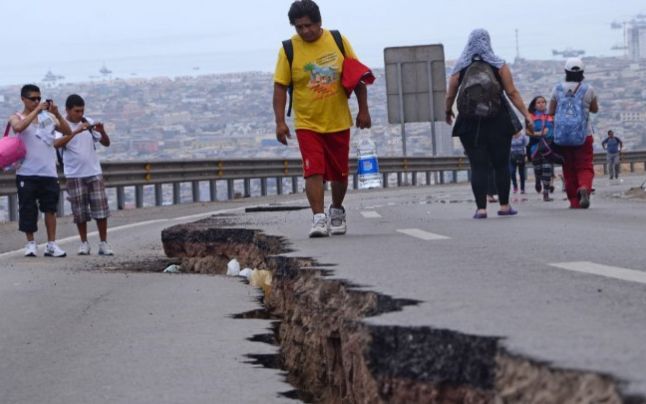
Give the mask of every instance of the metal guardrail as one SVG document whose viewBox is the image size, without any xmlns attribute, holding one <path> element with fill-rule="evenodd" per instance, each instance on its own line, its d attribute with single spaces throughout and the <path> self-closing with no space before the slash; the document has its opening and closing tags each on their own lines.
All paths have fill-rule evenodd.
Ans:
<svg viewBox="0 0 646 404">
<path fill-rule="evenodd" d="M 144 207 L 144 186 L 154 186 L 155 205 L 160 206 L 164 204 L 163 184 L 173 184 L 172 204 L 181 204 L 181 184 L 190 182 L 192 190 L 192 201 L 197 202 L 201 201 L 200 182 L 209 182 L 209 200 L 213 201 L 217 200 L 217 183 L 225 181 L 228 200 L 237 197 L 235 181 L 243 181 L 243 189 L 239 196 L 248 197 L 252 194 L 252 180 L 259 180 L 260 195 L 264 196 L 268 194 L 268 180 L 275 177 L 275 193 L 280 194 L 285 192 L 283 179 L 288 178 L 291 182 L 291 193 L 298 193 L 302 174 L 301 159 L 224 159 L 218 160 L 135 161 L 119 162 L 103 162 L 102 166 L 107 188 L 116 188 L 117 209 L 125 208 L 125 187 L 135 187 L 135 207 Z M 383 157 L 379 159 L 380 170 L 383 175 L 385 188 L 391 185 L 390 176 L 397 175 L 396 184 L 427 185 L 458 181 L 458 172 L 467 172 L 465 179 L 469 177 L 470 166 L 467 157 L 454 156 L 450 157 Z M 17 200 L 14 174 L 1 173 L 0 178 L 0 196 L 8 197 L 9 219 L 14 221 L 17 216 Z M 646 151 L 622 152 L 622 164 L 629 164 L 631 172 L 635 170 L 635 165 L 642 163 L 646 171 Z M 606 173 L 606 158 L 604 153 L 594 155 L 594 165 L 603 165 Z M 350 172 L 356 172 L 356 159 L 350 159 Z M 355 190 L 358 186 L 357 175 L 352 175 L 352 186 Z M 60 198 L 59 214 L 63 212 L 64 198 Z M 64 179 L 61 174 L 62 193 L 65 188 Z M 419 180 L 420 173 L 425 176 L 424 182 Z"/>
</svg>

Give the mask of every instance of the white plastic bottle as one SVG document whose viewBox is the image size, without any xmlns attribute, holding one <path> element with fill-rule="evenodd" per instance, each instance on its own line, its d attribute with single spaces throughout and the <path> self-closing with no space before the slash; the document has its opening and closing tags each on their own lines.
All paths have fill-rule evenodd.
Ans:
<svg viewBox="0 0 646 404">
<path fill-rule="evenodd" d="M 357 151 L 357 165 L 358 187 L 359 189 L 382 188 L 382 175 L 380 174 L 375 143 L 366 135 L 361 135 L 356 147 Z"/>
</svg>

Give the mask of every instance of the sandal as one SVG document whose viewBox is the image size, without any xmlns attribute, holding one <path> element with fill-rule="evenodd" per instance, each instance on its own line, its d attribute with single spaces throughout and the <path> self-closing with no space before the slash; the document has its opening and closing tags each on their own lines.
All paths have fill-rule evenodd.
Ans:
<svg viewBox="0 0 646 404">
<path fill-rule="evenodd" d="M 518 213 L 518 211 L 510 207 L 508 210 L 500 210 L 497 212 L 498 216 L 510 216 L 517 215 Z"/>
</svg>

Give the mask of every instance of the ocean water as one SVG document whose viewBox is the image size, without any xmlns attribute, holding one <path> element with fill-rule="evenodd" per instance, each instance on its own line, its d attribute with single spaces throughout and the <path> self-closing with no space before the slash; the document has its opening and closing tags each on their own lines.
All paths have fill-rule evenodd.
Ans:
<svg viewBox="0 0 646 404">
<path fill-rule="evenodd" d="M 65 77 L 58 82 L 68 83 L 85 82 L 99 80 L 106 78 L 141 78 L 190 76 L 247 71 L 260 71 L 269 72 L 273 71 L 277 52 L 277 50 L 265 50 L 236 52 L 196 53 L 137 56 L 130 57 L 99 59 L 84 59 L 23 64 L 6 58 L 0 58 L 0 86 L 19 85 L 27 83 L 43 83 L 44 78 L 49 70 L 55 75 Z M 102 75 L 100 71 L 104 66 L 113 73 Z"/>
</svg>

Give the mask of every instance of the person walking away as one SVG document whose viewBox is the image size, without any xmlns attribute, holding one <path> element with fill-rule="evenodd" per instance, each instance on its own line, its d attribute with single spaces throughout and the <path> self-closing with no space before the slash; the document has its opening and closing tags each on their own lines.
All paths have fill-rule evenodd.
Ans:
<svg viewBox="0 0 646 404">
<path fill-rule="evenodd" d="M 602 147 L 606 152 L 607 156 L 607 165 L 609 173 L 609 179 L 611 182 L 615 179 L 619 180 L 620 166 L 620 154 L 623 148 L 623 143 L 620 138 L 616 137 L 613 131 L 609 130 L 607 133 L 607 138 L 602 141 Z"/>
<path fill-rule="evenodd" d="M 322 28 L 322 20 L 318 5 L 312 0 L 293 1 L 288 13 L 290 24 L 296 28 L 296 34 L 280 48 L 274 78 L 273 108 L 275 115 L 277 140 L 284 145 L 291 136 L 285 117 L 288 87 L 293 84 L 293 106 L 295 113 L 295 128 L 303 163 L 306 193 L 313 215 L 309 237 L 324 237 L 330 234 L 336 235 L 345 234 L 347 230 L 345 210 L 343 204 L 348 185 L 350 130 L 353 124 L 348 102 L 348 96 L 341 82 L 344 58 L 358 59 L 349 41 L 336 31 L 330 31 Z M 353 89 L 358 101 L 357 127 L 362 129 L 371 127 L 366 84 L 360 83 Z M 324 205 L 324 181 L 331 182 L 332 202 L 326 215 Z M 291 63 L 286 51 L 287 44 L 293 53 Z"/>
<path fill-rule="evenodd" d="M 470 160 L 472 172 L 471 183 L 477 209 L 473 217 L 477 219 L 487 218 L 487 183 L 490 166 L 493 166 L 500 205 L 499 216 L 508 216 L 518 214 L 509 204 L 510 182 L 509 160 L 512 135 L 522 129 L 517 117 L 504 97 L 505 93 L 516 108 L 524 113 L 526 121 L 530 119 L 520 94 L 514 84 L 510 68 L 492 49 L 489 33 L 483 29 L 477 29 L 471 32 L 467 44 L 453 69 L 446 98 L 446 121 L 449 125 L 453 124 L 454 113 L 452 107 L 457 98 L 458 113 L 453 130 L 453 136 L 458 136 Z M 478 87 L 484 91 L 475 91 Z"/>
<path fill-rule="evenodd" d="M 521 131 L 513 136 L 511 144 L 510 167 L 510 171 L 513 188 L 513 193 L 517 193 L 519 189 L 516 173 L 518 170 L 518 179 L 520 183 L 520 193 L 525 195 L 526 167 L 526 149 L 530 139 Z"/>
<path fill-rule="evenodd" d="M 98 255 L 113 256 L 113 251 L 107 240 L 107 219 L 110 215 L 101 166 L 96 151 L 97 142 L 105 147 L 110 147 L 110 140 L 103 123 L 94 121 L 84 116 L 85 108 L 85 100 L 77 94 L 71 94 L 66 101 L 66 121 L 72 130 L 70 135 L 57 134 L 54 145 L 62 155 L 64 168 L 64 174 L 67 180 L 67 191 L 72 210 L 74 222 L 77 226 L 81 242 L 78 252 L 79 255 L 89 255 L 91 251 L 87 238 L 87 222 L 94 219 L 97 225 L 100 241 L 98 249 Z"/>
<path fill-rule="evenodd" d="M 549 158 L 542 155 L 541 151 L 546 143 L 548 147 L 553 148 L 553 137 L 554 127 L 553 116 L 547 114 L 547 100 L 542 96 L 537 96 L 529 103 L 528 110 L 532 118 L 534 133 L 530 137 L 530 154 L 534 171 L 536 183 L 535 188 L 537 192 L 543 192 L 543 200 L 549 202 L 554 199 L 549 196 L 553 190 L 554 162 Z"/>
<path fill-rule="evenodd" d="M 566 193 L 572 209 L 589 208 L 590 204 L 590 196 L 594 177 L 593 158 L 593 132 L 590 120 L 590 113 L 597 113 L 599 109 L 597 96 L 592 86 L 584 82 L 584 64 L 580 58 L 568 58 L 565 65 L 565 81 L 555 86 L 551 97 L 548 115 L 554 115 L 554 142 L 558 147 L 557 149 L 564 159 L 563 166 L 563 175 L 565 183 Z"/>
<path fill-rule="evenodd" d="M 65 257 L 67 253 L 56 244 L 56 215 L 60 193 L 60 188 L 56 166 L 56 153 L 53 145 L 56 131 L 69 135 L 71 131 L 67 123 L 60 114 L 58 107 L 53 100 L 42 101 L 40 89 L 36 85 L 28 84 L 21 87 L 21 99 L 24 109 L 8 118 L 12 129 L 23 142 L 26 149 L 25 159 L 16 172 L 16 183 L 18 195 L 19 213 L 19 231 L 25 233 L 27 241 L 23 254 L 28 257 L 35 257 L 39 253 L 34 235 L 38 229 L 37 225 L 39 212 L 43 212 L 48 241 L 43 255 L 49 257 Z"/>
</svg>

